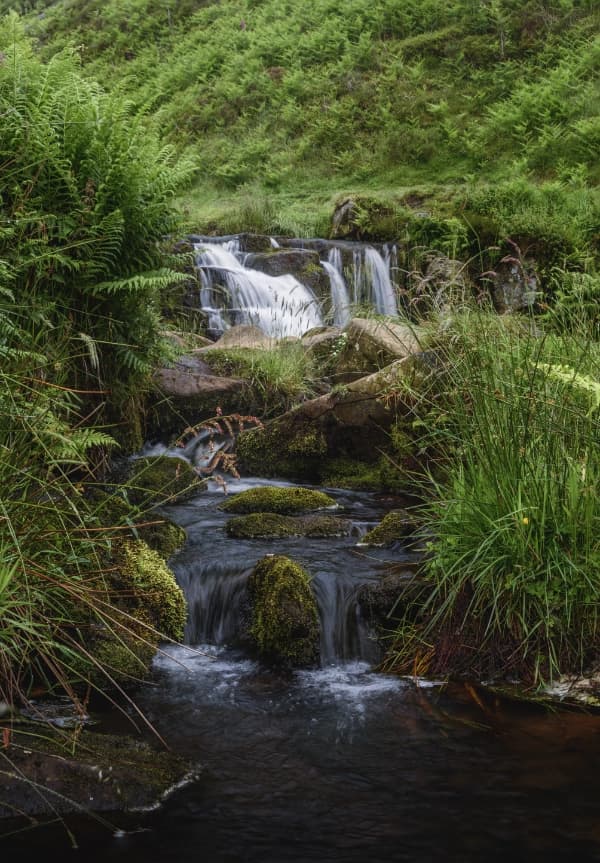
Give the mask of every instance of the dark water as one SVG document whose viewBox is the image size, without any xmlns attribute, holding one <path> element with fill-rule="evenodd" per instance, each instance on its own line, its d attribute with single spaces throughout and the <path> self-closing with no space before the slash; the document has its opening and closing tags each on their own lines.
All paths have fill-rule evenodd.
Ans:
<svg viewBox="0 0 600 863">
<path fill-rule="evenodd" d="M 82 850 L 71 852 L 63 828 L 40 828 L 22 840 L 48 859 L 80 858 L 88 861 L 249 863 L 401 861 L 600 861 L 600 716 L 559 712 L 503 701 L 488 693 L 475 697 L 467 687 L 450 688 L 371 673 L 368 662 L 347 657 L 285 679 L 263 669 L 255 662 L 223 646 L 204 645 L 195 652 L 184 647 L 171 648 L 156 660 L 156 686 L 142 689 L 137 702 L 176 752 L 205 766 L 198 781 L 174 794 L 159 811 L 146 815 L 115 816 L 111 819 L 119 834 L 100 826 L 74 825 Z M 248 566 L 267 549 L 251 542 L 228 554 L 220 516 L 201 500 L 176 512 L 189 529 L 190 541 L 177 563 L 183 576 L 193 582 L 193 560 L 201 572 L 208 556 L 235 571 L 238 553 Z M 352 539 L 321 546 L 290 540 L 310 568 L 332 573 L 331 566 L 348 582 L 372 578 L 382 563 L 372 558 L 353 568 Z M 349 518 L 362 513 L 366 522 L 375 518 L 380 500 L 345 498 Z M 361 649 L 351 638 L 341 650 Z"/>
</svg>

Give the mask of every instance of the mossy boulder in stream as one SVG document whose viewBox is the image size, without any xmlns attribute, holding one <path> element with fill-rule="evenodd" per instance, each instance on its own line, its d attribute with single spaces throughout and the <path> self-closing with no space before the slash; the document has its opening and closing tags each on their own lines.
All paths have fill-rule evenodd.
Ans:
<svg viewBox="0 0 600 863">
<path fill-rule="evenodd" d="M 249 628 L 250 639 L 261 658 L 272 663 L 289 667 L 307 666 L 317 662 L 319 647 L 319 620 L 316 602 L 310 586 L 310 577 L 300 565 L 287 557 L 269 555 L 261 560 L 254 569 L 248 581 L 251 624 Z"/>
<path fill-rule="evenodd" d="M 413 537 L 418 525 L 418 519 L 412 514 L 405 510 L 396 510 L 388 512 L 380 523 L 363 537 L 361 544 L 371 546 L 389 546 L 396 542 Z"/>
<path fill-rule="evenodd" d="M 245 514 L 260 512 L 264 513 L 291 514 L 336 507 L 336 501 L 325 493 L 310 489 L 299 487 L 260 486 L 240 493 L 231 497 L 221 504 L 219 508 L 226 512 Z"/>
<path fill-rule="evenodd" d="M 293 536 L 305 536 L 313 538 L 336 537 L 348 535 L 351 529 L 350 523 L 346 520 L 332 516 L 320 515 L 288 516 L 272 513 L 252 513 L 231 518 L 226 525 L 226 531 L 229 536 L 242 539 L 262 539 L 279 538 Z"/>
</svg>

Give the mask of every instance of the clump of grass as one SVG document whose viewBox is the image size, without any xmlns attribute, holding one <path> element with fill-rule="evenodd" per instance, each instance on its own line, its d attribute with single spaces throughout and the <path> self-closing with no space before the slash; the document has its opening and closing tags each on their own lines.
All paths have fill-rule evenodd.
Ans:
<svg viewBox="0 0 600 863">
<path fill-rule="evenodd" d="M 533 326 L 481 313 L 458 315 L 446 331 L 438 351 L 445 364 L 435 389 L 428 394 L 428 431 L 437 451 L 437 467 L 430 476 L 430 499 L 424 508 L 425 533 L 430 535 L 425 575 L 429 593 L 415 625 L 414 608 L 396 634 L 389 664 L 407 670 L 417 666 L 423 671 L 485 675 L 517 675 L 535 684 L 566 671 L 580 671 L 595 659 L 599 646 L 600 556 L 600 502 L 596 493 L 600 479 L 600 410 L 598 400 L 600 377 L 600 346 L 578 334 L 546 335 Z"/>
<path fill-rule="evenodd" d="M 311 356 L 299 342 L 291 341 L 283 341 L 268 350 L 250 349 L 229 349 L 225 351 L 211 350 L 209 357 L 211 367 L 215 372 L 249 380 L 261 414 L 266 417 L 288 410 L 295 404 L 313 395 L 314 366 Z"/>
</svg>

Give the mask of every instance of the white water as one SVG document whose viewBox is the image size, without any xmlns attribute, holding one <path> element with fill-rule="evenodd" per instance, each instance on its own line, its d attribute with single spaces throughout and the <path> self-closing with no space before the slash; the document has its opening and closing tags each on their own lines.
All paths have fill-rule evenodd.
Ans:
<svg viewBox="0 0 600 863">
<path fill-rule="evenodd" d="M 330 279 L 333 316 L 333 322 L 335 326 L 344 327 L 349 321 L 351 317 L 351 304 L 350 299 L 345 281 L 342 275 L 334 265 L 327 261 L 320 261 Z"/>
<path fill-rule="evenodd" d="M 353 272 L 354 276 L 353 293 L 355 303 L 359 303 L 366 298 L 372 303 L 378 313 L 393 316 L 397 315 L 397 306 L 395 293 L 390 276 L 390 257 L 386 261 L 377 250 L 372 247 L 363 247 L 355 249 L 353 257 L 354 261 Z"/>
<path fill-rule="evenodd" d="M 290 274 L 274 277 L 253 269 L 246 268 L 240 258 L 239 241 L 229 241 L 225 244 L 211 243 L 200 243 L 195 245 L 197 267 L 200 274 L 201 286 L 200 302 L 203 309 L 209 316 L 209 330 L 217 333 L 222 332 L 233 324 L 252 324 L 259 327 L 266 335 L 276 338 L 301 335 L 308 330 L 323 323 L 318 303 L 313 293 Z"/>
<path fill-rule="evenodd" d="M 242 251 L 240 238 L 217 239 L 195 243 L 197 266 L 201 281 L 200 304 L 207 315 L 209 331 L 218 336 L 233 324 L 253 323 L 271 337 L 300 336 L 309 329 L 323 323 L 319 302 L 311 290 L 290 274 L 275 277 L 247 267 L 248 254 Z M 321 265 L 329 279 L 333 325 L 344 327 L 352 316 L 352 305 L 367 305 L 380 314 L 394 316 L 398 314 L 396 293 L 391 274 L 397 269 L 397 253 L 395 245 L 385 245 L 381 253 L 372 246 L 340 244 L 330 244 L 326 260 L 321 260 Z M 288 242 L 291 248 L 308 248 L 314 241 L 293 240 Z M 275 253 L 281 249 L 280 244 L 271 237 L 271 247 Z"/>
</svg>

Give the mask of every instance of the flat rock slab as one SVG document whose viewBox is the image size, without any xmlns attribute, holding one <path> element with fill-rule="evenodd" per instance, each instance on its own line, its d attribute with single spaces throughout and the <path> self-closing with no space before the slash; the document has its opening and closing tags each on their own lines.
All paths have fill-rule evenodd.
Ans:
<svg viewBox="0 0 600 863">
<path fill-rule="evenodd" d="M 228 394 L 241 390 L 245 385 L 244 380 L 214 375 L 209 365 L 196 352 L 195 355 L 183 355 L 173 366 L 159 369 L 154 375 L 153 379 L 156 387 L 160 390 L 162 394 L 174 398 L 187 398 L 221 393 Z"/>
<path fill-rule="evenodd" d="M 73 813 L 102 812 L 122 810 L 142 810 L 155 807 L 176 787 L 197 777 L 200 767 L 191 768 L 180 758 L 165 750 L 158 750 L 143 741 L 126 736 L 105 735 L 84 731 L 75 738 L 35 724 L 30 727 L 6 728 L 3 739 L 9 743 L 2 751 L 2 770 L 0 774 L 0 819 Z M 0 838 L 3 831 L 0 821 Z"/>
<path fill-rule="evenodd" d="M 218 341 L 209 346 L 199 349 L 196 354 L 204 353 L 209 354 L 213 350 L 222 350 L 236 348 L 247 348 L 267 350 L 271 349 L 276 344 L 276 340 L 264 334 L 260 328 L 252 325 L 239 325 L 232 327 L 225 332 Z"/>
</svg>

